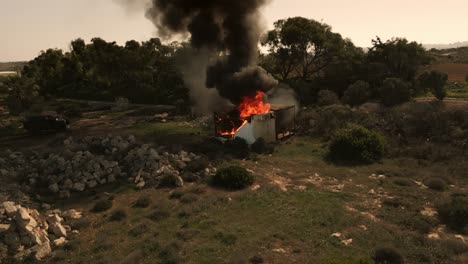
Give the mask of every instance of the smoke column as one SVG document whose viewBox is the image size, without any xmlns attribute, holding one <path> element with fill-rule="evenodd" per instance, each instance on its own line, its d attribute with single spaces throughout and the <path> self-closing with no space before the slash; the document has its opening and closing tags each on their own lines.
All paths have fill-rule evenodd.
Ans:
<svg viewBox="0 0 468 264">
<path fill-rule="evenodd" d="M 279 83 L 263 69 L 257 65 L 258 52 L 257 47 L 261 33 L 259 9 L 266 4 L 269 0 L 153 0 L 149 3 L 146 15 L 153 23 L 162 37 L 170 37 L 177 35 L 190 33 L 190 43 L 195 50 L 207 50 L 218 55 L 215 60 L 207 66 L 205 87 L 216 88 L 221 96 L 237 105 L 244 96 L 253 96 L 257 90 L 267 92 Z"/>
</svg>

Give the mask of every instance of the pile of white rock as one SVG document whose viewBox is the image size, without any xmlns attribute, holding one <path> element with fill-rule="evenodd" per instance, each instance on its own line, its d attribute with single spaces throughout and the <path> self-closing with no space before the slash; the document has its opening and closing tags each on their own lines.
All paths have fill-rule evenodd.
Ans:
<svg viewBox="0 0 468 264">
<path fill-rule="evenodd" d="M 112 182 L 129 180 L 139 188 L 143 188 L 149 184 L 156 187 L 162 183 L 171 183 L 175 188 L 184 184 L 183 176 L 189 174 L 193 177 L 201 179 L 213 174 L 217 171 L 207 162 L 204 168 L 192 165 L 202 160 L 201 156 L 183 151 L 175 154 L 170 153 L 161 148 L 156 149 L 149 145 L 138 145 L 134 136 L 125 137 L 117 136 L 107 136 L 105 137 L 87 137 L 78 141 L 71 138 L 66 139 L 55 153 L 40 154 L 36 152 L 26 154 L 19 152 L 7 152 L 4 159 L 0 159 L 0 176 L 9 176 L 13 178 L 22 179 L 28 189 L 47 188 L 52 193 L 64 198 L 68 198 L 72 192 L 79 192 Z M 193 167 L 197 168 L 194 172 Z"/>
<path fill-rule="evenodd" d="M 41 215 L 37 210 L 23 207 L 13 202 L 8 201 L 0 204 L 0 237 L 0 241 L 3 241 L 4 245 L 8 247 L 8 251 L 15 259 L 20 261 L 31 258 L 37 260 L 41 260 L 50 254 L 53 248 L 57 248 L 62 246 L 68 242 L 67 239 L 71 233 L 78 233 L 78 230 L 72 230 L 70 226 L 65 225 L 64 217 L 68 221 L 72 219 L 78 219 L 82 217 L 81 213 L 75 210 L 70 210 L 62 213 L 58 210 L 48 211 Z"/>
</svg>

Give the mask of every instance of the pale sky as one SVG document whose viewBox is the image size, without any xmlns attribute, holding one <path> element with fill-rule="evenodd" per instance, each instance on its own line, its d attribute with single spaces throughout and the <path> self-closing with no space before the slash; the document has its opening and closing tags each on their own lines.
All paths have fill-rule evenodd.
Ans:
<svg viewBox="0 0 468 264">
<path fill-rule="evenodd" d="M 357 46 L 366 47 L 371 46 L 371 39 L 378 35 L 384 40 L 393 37 L 403 37 L 425 44 L 445 44 L 468 40 L 468 0 L 423 1 L 407 0 L 322 0 L 318 1 L 308 0 L 275 0 L 262 11 L 269 29 L 275 20 L 295 16 L 302 16 L 325 22 L 333 27 L 333 31 L 340 33 L 343 37 L 350 38 Z M 46 48 L 57 48 L 68 49 L 69 41 L 80 37 L 88 41 L 93 37 L 100 37 L 108 41 L 116 41 L 121 44 L 130 39 L 141 41 L 156 36 L 152 23 L 145 19 L 142 11 L 135 10 L 131 12 L 125 10 L 113 0 L 0 0 L 0 61 L 31 60 Z"/>
</svg>

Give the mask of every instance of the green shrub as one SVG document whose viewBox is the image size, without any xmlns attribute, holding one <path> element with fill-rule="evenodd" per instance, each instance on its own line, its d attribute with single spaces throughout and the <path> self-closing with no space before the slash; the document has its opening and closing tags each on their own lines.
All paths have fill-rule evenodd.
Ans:
<svg viewBox="0 0 468 264">
<path fill-rule="evenodd" d="M 393 180 L 393 184 L 400 186 L 411 187 L 409 186 L 413 186 L 416 184 L 410 180 L 403 178 L 397 178 Z"/>
<path fill-rule="evenodd" d="M 402 255 L 395 249 L 391 247 L 378 247 L 380 248 L 376 248 L 372 254 L 372 260 L 373 258 L 375 264 L 402 264 L 404 263 L 404 259 Z"/>
<path fill-rule="evenodd" d="M 442 240 L 441 243 L 442 247 L 448 251 L 449 252 L 456 255 L 462 254 L 468 252 L 468 245 L 463 242 L 463 240 L 456 238 L 447 238 L 449 239 Z"/>
<path fill-rule="evenodd" d="M 113 221 L 121 221 L 127 218 L 127 212 L 125 210 L 121 209 L 116 209 L 111 213 L 110 220 Z"/>
<path fill-rule="evenodd" d="M 185 204 L 189 204 L 194 202 L 198 200 L 199 198 L 196 194 L 192 193 L 188 193 L 184 194 L 180 199 L 180 202 Z"/>
<path fill-rule="evenodd" d="M 323 108 L 319 110 L 315 124 L 313 129 L 315 133 L 321 135 L 325 136 L 333 134 L 336 130 L 345 127 L 348 122 L 352 122 L 354 118 L 354 114 L 351 108 L 347 106 L 339 105 L 332 105 Z"/>
<path fill-rule="evenodd" d="M 111 201 L 107 199 L 103 199 L 96 202 L 96 203 L 93 207 L 91 211 L 96 213 L 101 212 L 103 212 L 109 210 L 113 205 L 112 201 Z"/>
<path fill-rule="evenodd" d="M 161 261 L 161 263 L 172 264 L 176 264 L 181 262 L 180 259 L 180 248 L 181 248 L 180 244 L 176 242 L 171 242 L 173 243 L 170 243 L 164 247 L 163 247 L 159 253 L 159 257 Z"/>
<path fill-rule="evenodd" d="M 148 232 L 149 229 L 150 231 L 150 226 L 146 223 L 142 223 L 135 226 L 131 229 L 129 230 L 128 234 L 133 237 L 139 237 Z"/>
<path fill-rule="evenodd" d="M 152 213 L 151 212 L 148 216 L 148 218 L 156 222 L 167 218 L 170 217 L 170 212 L 168 208 L 164 207 L 159 207 L 161 208 L 155 208 Z"/>
<path fill-rule="evenodd" d="M 400 104 L 409 101 L 411 97 L 411 84 L 403 81 L 398 78 L 388 78 L 385 79 L 381 88 L 380 89 L 380 98 L 383 104 L 387 106 L 392 106 Z"/>
<path fill-rule="evenodd" d="M 333 137 L 329 149 L 329 157 L 334 161 L 336 161 L 366 163 L 371 163 L 379 160 L 383 157 L 384 151 L 385 141 L 383 137 L 377 133 L 369 130 L 361 126 L 355 125 L 349 125 L 348 127 L 337 131 Z"/>
<path fill-rule="evenodd" d="M 460 195 L 454 195 L 447 201 L 439 204 L 437 208 L 440 220 L 453 230 L 466 233 L 466 228 L 468 224 L 468 197 L 464 195 L 458 194 Z"/>
<path fill-rule="evenodd" d="M 433 190 L 440 191 L 444 191 L 446 188 L 446 183 L 443 179 L 434 177 L 433 177 L 425 180 L 424 183 L 427 187 Z"/>
<path fill-rule="evenodd" d="M 321 90 L 318 94 L 318 100 L 317 102 L 319 106 L 327 106 L 336 104 L 340 104 L 339 98 L 335 92 L 328 90 Z"/>
<path fill-rule="evenodd" d="M 225 168 L 219 169 L 213 177 L 211 181 L 212 185 L 229 189 L 240 190 L 238 189 L 243 189 L 253 184 L 254 180 L 254 176 L 245 169 L 241 167 L 237 166 L 230 166 Z"/>
<path fill-rule="evenodd" d="M 448 75 L 445 73 L 434 70 L 432 71 L 423 73 L 423 74 L 419 76 L 419 80 L 421 84 L 425 88 L 429 88 L 435 97 L 439 100 L 443 100 L 446 96 L 447 93 L 446 88 L 446 84 L 448 80 Z"/>
<path fill-rule="evenodd" d="M 352 106 L 358 106 L 368 101 L 371 95 L 370 86 L 367 82 L 363 81 L 357 81 L 349 86 L 347 90 L 344 93 L 342 100 L 343 102 Z"/>
<path fill-rule="evenodd" d="M 142 196 L 138 198 L 134 205 L 134 207 L 139 208 L 148 208 L 151 203 L 151 198 L 147 196 Z"/>
<path fill-rule="evenodd" d="M 187 164 L 185 170 L 192 172 L 199 172 L 205 170 L 209 165 L 209 160 L 205 157 L 201 157 L 201 158 L 193 160 Z"/>
</svg>

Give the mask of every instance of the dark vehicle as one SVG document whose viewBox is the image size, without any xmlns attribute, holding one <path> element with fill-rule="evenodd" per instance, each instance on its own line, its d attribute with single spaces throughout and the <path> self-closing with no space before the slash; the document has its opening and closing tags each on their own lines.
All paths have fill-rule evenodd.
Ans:
<svg viewBox="0 0 468 264">
<path fill-rule="evenodd" d="M 66 131 L 69 127 L 69 120 L 55 113 L 43 113 L 43 114 L 26 117 L 23 123 L 24 128 L 31 134 L 39 134 L 49 132 L 55 132 Z"/>
</svg>

